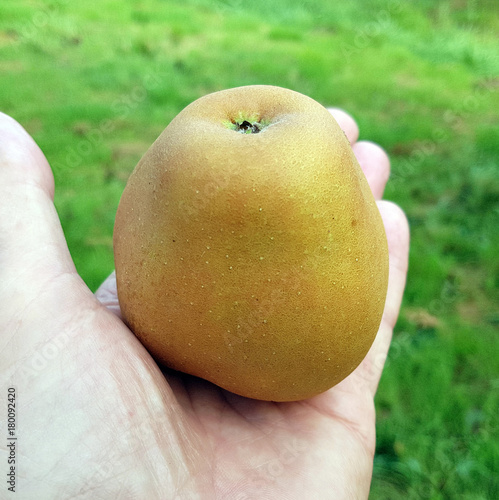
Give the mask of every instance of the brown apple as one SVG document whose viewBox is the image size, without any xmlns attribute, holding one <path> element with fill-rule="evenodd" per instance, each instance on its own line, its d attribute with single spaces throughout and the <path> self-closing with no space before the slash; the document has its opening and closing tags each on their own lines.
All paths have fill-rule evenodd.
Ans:
<svg viewBox="0 0 499 500">
<path fill-rule="evenodd" d="M 350 374 L 365 357 L 377 333 L 385 303 L 388 274 L 388 249 L 383 224 L 372 194 L 348 141 L 331 114 L 319 103 L 297 92 L 273 86 L 248 86 L 212 93 L 195 101 L 176 116 L 141 159 L 128 182 L 120 202 L 115 222 L 114 243 L 118 296 L 124 320 L 159 364 L 205 379 L 239 395 L 271 401 L 289 401 L 308 398 L 329 389 Z"/>
</svg>

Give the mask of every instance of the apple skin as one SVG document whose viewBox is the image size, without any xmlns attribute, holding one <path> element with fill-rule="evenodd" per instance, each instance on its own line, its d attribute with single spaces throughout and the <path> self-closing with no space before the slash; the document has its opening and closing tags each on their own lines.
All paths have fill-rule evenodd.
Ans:
<svg viewBox="0 0 499 500">
<path fill-rule="evenodd" d="M 118 293 L 123 319 L 159 364 L 205 379 L 237 394 L 261 400 L 290 401 L 305 399 L 326 391 L 349 375 L 365 357 L 377 333 L 384 307 L 388 277 L 388 250 L 383 224 L 370 188 L 342 130 L 328 111 L 313 99 L 284 88 L 260 85 L 235 88 L 206 95 L 186 107 L 171 122 L 145 154 L 130 177 L 119 204 L 115 223 L 114 246 Z"/>
</svg>

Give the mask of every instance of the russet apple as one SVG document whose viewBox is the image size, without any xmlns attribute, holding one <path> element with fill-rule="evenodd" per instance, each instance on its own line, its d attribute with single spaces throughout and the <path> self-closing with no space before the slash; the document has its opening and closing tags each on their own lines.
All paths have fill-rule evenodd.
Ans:
<svg viewBox="0 0 499 500">
<path fill-rule="evenodd" d="M 290 401 L 312 397 L 332 387 L 353 371 L 367 354 L 377 332 L 385 303 L 388 274 L 388 249 L 383 224 L 372 194 L 348 141 L 331 114 L 313 99 L 287 89 L 264 85 L 235 88 L 210 94 L 193 102 L 177 115 L 141 159 L 127 183 L 116 216 L 114 244 L 118 296 L 124 320 L 159 364 L 206 379 L 239 395 L 263 400 Z"/>
</svg>

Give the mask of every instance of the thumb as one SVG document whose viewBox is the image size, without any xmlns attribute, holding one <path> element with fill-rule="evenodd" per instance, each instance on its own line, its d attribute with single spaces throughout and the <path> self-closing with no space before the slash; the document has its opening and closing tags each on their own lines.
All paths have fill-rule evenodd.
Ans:
<svg viewBox="0 0 499 500">
<path fill-rule="evenodd" d="M 76 313 L 86 317 L 88 311 L 96 308 L 96 300 L 77 273 L 70 255 L 53 201 L 54 181 L 51 170 L 42 152 L 23 128 L 13 119 L 0 112 L 0 348 L 0 379 L 12 376 L 27 363 L 34 363 L 36 351 L 50 343 L 57 331 L 67 331 Z"/>
<path fill-rule="evenodd" d="M 15 282 L 27 284 L 34 291 L 59 275 L 68 273 L 76 275 L 76 271 L 69 253 L 57 213 L 53 204 L 54 186 L 53 175 L 48 163 L 40 149 L 28 134 L 15 120 L 0 112 L 0 255 L 1 269 L 0 294 L 8 292 Z"/>
<path fill-rule="evenodd" d="M 74 346 L 79 324 L 94 320 L 97 302 L 76 271 L 70 255 L 53 201 L 54 189 L 53 175 L 47 161 L 38 146 L 22 127 L 13 119 L 0 112 L 0 363 L 0 386 L 6 379 L 32 389 L 43 387 L 47 380 L 57 380 L 50 375 L 58 366 L 62 366 L 63 357 L 59 357 L 44 372 L 45 377 L 38 376 L 55 354 L 62 352 L 69 353 L 68 349 L 62 349 L 71 339 Z"/>
</svg>

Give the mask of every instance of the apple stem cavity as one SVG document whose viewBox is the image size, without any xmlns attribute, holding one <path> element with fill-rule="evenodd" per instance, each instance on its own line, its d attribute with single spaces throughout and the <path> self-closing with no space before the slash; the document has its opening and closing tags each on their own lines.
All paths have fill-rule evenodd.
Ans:
<svg viewBox="0 0 499 500">
<path fill-rule="evenodd" d="M 258 123 L 251 123 L 245 120 L 241 124 L 237 123 L 235 124 L 237 128 L 235 129 L 239 132 L 244 133 L 256 133 L 260 132 L 260 124 Z"/>
<path fill-rule="evenodd" d="M 224 121 L 224 125 L 228 128 L 237 132 L 244 134 L 254 134 L 258 133 L 264 129 L 265 127 L 269 125 L 269 122 L 265 120 L 259 120 L 254 114 L 252 117 L 244 116 L 240 112 L 238 117 L 234 119 Z"/>
</svg>

